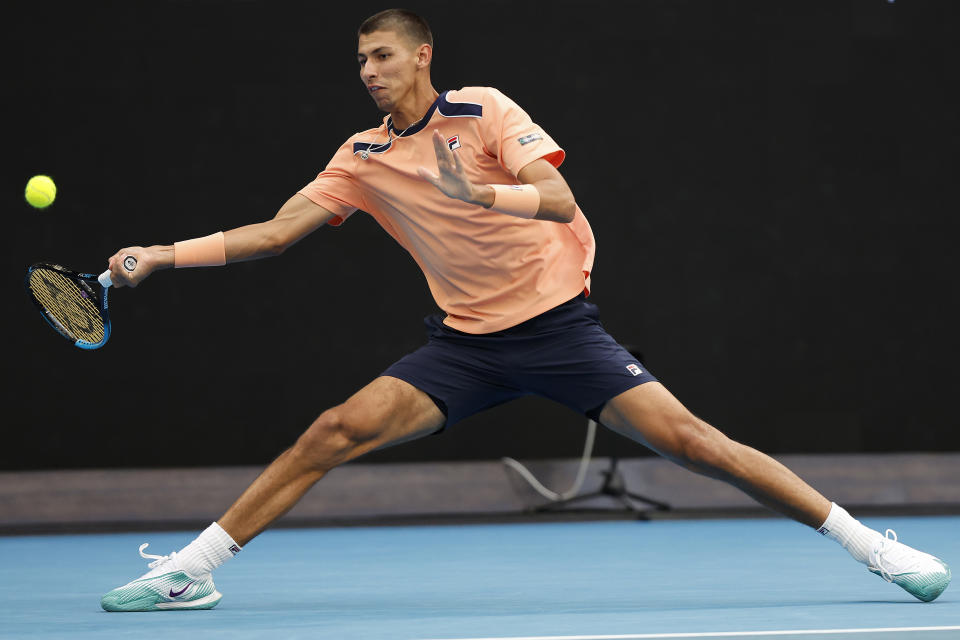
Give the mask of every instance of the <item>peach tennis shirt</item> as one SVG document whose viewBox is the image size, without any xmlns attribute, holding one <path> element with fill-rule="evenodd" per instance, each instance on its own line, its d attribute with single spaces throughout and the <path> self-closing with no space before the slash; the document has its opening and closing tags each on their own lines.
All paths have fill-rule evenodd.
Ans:
<svg viewBox="0 0 960 640">
<path fill-rule="evenodd" d="M 422 270 L 435 301 L 446 314 L 445 325 L 470 334 L 492 333 L 517 325 L 584 292 L 588 293 L 596 243 L 592 231 L 579 206 L 571 224 L 513 217 L 447 197 L 416 173 L 421 165 L 436 173 L 436 156 L 430 136 L 438 129 L 454 153 L 458 154 L 469 179 L 475 183 L 518 185 L 517 172 L 540 157 L 559 167 L 566 153 L 515 103 L 493 87 L 470 87 L 442 93 L 422 119 L 403 131 L 396 131 L 388 115 L 380 127 L 352 135 L 340 148 L 324 170 L 299 192 L 337 216 L 329 224 L 340 225 L 358 209 L 368 213 L 411 254 Z"/>
</svg>

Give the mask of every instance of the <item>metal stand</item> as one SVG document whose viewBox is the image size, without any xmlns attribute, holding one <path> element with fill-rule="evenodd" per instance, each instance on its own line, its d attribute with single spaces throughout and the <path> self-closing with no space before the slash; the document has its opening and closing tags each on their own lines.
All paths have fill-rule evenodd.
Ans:
<svg viewBox="0 0 960 640">
<path fill-rule="evenodd" d="M 601 472 L 604 477 L 604 481 L 601 487 L 596 491 L 575 496 L 571 498 L 547 503 L 534 508 L 534 512 L 547 512 L 559 510 L 580 502 L 603 496 L 612 498 L 620 502 L 625 510 L 632 512 L 641 516 L 652 509 L 639 509 L 634 502 L 642 502 L 652 506 L 653 510 L 664 511 L 671 509 L 669 504 L 628 490 L 621 472 L 618 467 L 619 458 L 615 457 L 610 457 L 610 467 L 606 470 Z"/>
</svg>

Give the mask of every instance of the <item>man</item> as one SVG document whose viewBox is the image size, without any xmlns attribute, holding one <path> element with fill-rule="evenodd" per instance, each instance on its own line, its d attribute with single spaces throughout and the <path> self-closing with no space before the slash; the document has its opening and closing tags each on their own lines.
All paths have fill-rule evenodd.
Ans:
<svg viewBox="0 0 960 640">
<path fill-rule="evenodd" d="M 947 564 L 867 528 L 770 457 L 732 440 L 693 415 L 601 328 L 595 307 L 586 302 L 594 253 L 594 235 L 559 170 L 565 152 L 513 102 L 495 89 L 471 87 L 439 94 L 431 83 L 432 35 L 425 21 L 411 12 L 390 9 L 365 20 L 358 32 L 358 59 L 362 82 L 379 108 L 389 114 L 380 127 L 352 135 L 317 178 L 286 202 L 272 220 L 166 246 L 124 248 L 108 260 L 115 286 L 135 286 L 156 270 L 172 267 L 209 266 L 276 255 L 325 224 L 339 225 L 360 208 L 374 217 L 417 261 L 445 318 L 431 318 L 429 343 L 396 363 L 345 402 L 322 413 L 292 447 L 279 456 L 220 518 L 177 554 L 152 557 L 148 574 L 103 596 L 101 604 L 108 611 L 211 608 L 221 600 L 210 574 L 286 511 L 330 469 L 380 447 L 430 434 L 484 409 L 531 392 L 559 401 L 694 471 L 731 483 L 763 504 L 836 540 L 873 572 L 929 602 L 950 583 Z M 138 267 L 130 274 L 120 265 L 127 254 L 138 258 Z"/>
</svg>

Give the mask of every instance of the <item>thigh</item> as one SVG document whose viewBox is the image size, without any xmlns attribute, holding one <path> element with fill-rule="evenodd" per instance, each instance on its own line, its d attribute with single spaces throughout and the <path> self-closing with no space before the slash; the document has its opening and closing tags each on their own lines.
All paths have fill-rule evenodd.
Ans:
<svg viewBox="0 0 960 640">
<path fill-rule="evenodd" d="M 354 394 L 336 409 L 340 421 L 358 441 L 364 442 L 363 450 L 367 451 L 415 439 L 436 431 L 443 426 L 444 416 L 430 396 L 405 381 L 392 377 L 380 376 Z"/>
<path fill-rule="evenodd" d="M 622 392 L 608 402 L 600 413 L 599 421 L 608 428 L 645 445 L 660 454 L 674 459 L 684 448 L 684 439 L 689 435 L 689 427 L 696 428 L 701 422 L 674 396 L 660 382 L 651 382 Z"/>
</svg>

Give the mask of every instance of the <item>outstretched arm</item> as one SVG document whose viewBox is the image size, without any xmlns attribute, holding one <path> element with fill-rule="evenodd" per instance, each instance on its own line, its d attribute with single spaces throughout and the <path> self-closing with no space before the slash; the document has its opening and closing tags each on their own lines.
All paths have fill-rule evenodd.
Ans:
<svg viewBox="0 0 960 640">
<path fill-rule="evenodd" d="M 224 254 L 227 263 L 253 260 L 278 255 L 334 217 L 334 214 L 300 194 L 295 194 L 282 206 L 273 219 L 264 222 L 243 226 L 224 232 Z M 115 287 L 136 286 L 155 271 L 174 267 L 174 245 L 155 245 L 148 247 L 126 247 L 109 258 L 111 277 Z M 133 255 L 137 260 L 137 267 L 134 272 L 127 272 L 122 266 L 123 257 Z"/>
<path fill-rule="evenodd" d="M 438 131 L 434 131 L 433 141 L 437 158 L 438 174 L 422 167 L 418 169 L 417 173 L 449 197 L 489 208 L 494 205 L 496 193 L 492 185 L 472 183 L 467 177 L 458 155 L 449 149 L 445 141 Z M 573 220 L 576 212 L 576 204 L 571 190 L 558 170 L 546 160 L 541 158 L 526 165 L 517 174 L 518 181 L 524 185 L 531 185 L 539 193 L 539 203 L 534 219 L 568 223 Z"/>
</svg>

